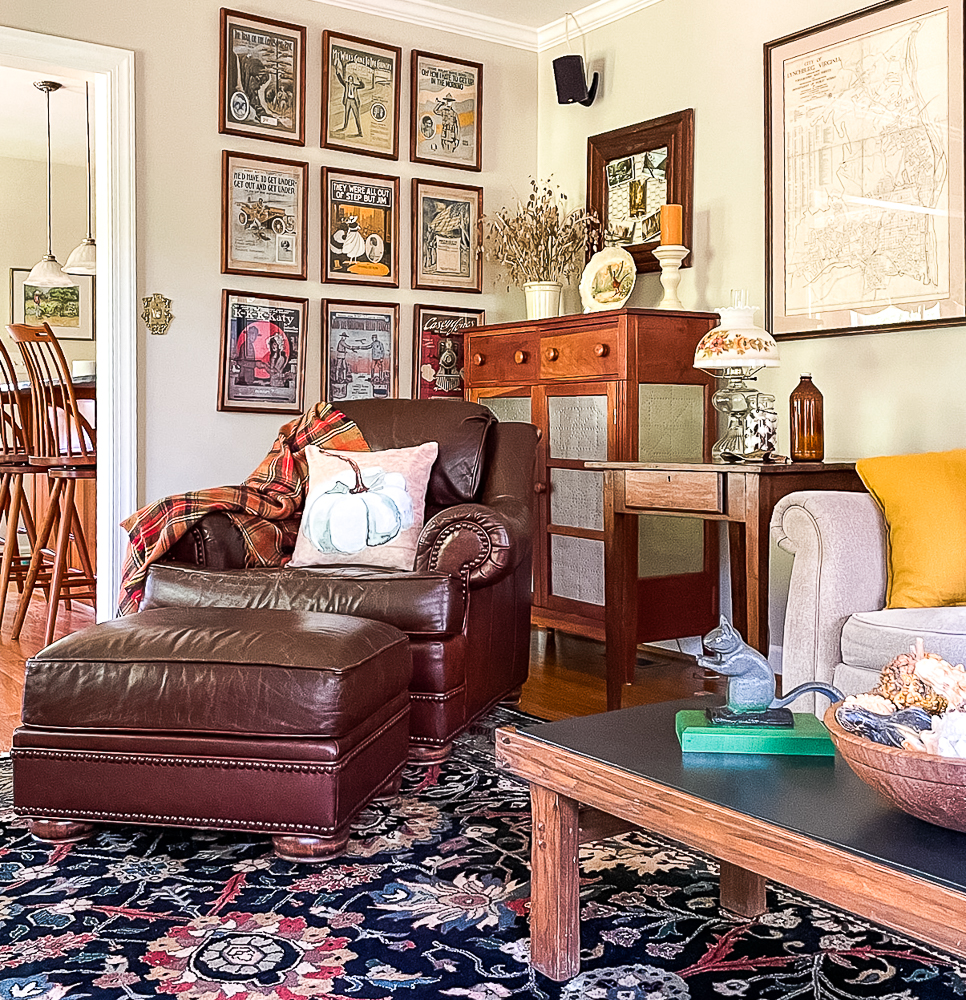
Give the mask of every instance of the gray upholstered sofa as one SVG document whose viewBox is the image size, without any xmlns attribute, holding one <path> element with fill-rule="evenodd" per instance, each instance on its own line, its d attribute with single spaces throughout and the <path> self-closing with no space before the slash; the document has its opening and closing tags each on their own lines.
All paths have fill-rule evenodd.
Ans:
<svg viewBox="0 0 966 1000">
<path fill-rule="evenodd" d="M 789 494 L 776 505 L 771 522 L 772 537 L 779 547 L 793 555 L 782 641 L 782 689 L 786 691 L 810 679 L 830 682 L 849 695 L 874 688 L 881 668 L 899 653 L 905 653 L 920 636 L 926 649 L 955 664 L 966 662 L 966 607 L 884 609 L 887 579 L 887 533 L 883 515 L 868 493 L 806 491 Z M 807 694 L 792 705 L 795 711 L 816 711 L 815 697 Z M 817 713 L 822 714 L 827 703 L 820 698 Z"/>
</svg>

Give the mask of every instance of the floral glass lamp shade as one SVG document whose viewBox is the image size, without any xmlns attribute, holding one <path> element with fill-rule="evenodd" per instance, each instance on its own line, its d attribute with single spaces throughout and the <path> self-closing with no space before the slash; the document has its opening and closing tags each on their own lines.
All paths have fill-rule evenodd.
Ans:
<svg viewBox="0 0 966 1000">
<path fill-rule="evenodd" d="M 779 348 L 771 334 L 754 324 L 755 307 L 747 306 L 745 292 L 735 291 L 732 295 L 733 306 L 717 310 L 721 318 L 720 324 L 702 338 L 695 351 L 694 368 L 712 371 L 718 381 L 718 387 L 712 398 L 714 408 L 728 417 L 727 427 L 712 449 L 712 459 L 740 458 L 745 455 L 745 421 L 759 392 L 748 384 L 761 368 L 779 366 Z"/>
</svg>

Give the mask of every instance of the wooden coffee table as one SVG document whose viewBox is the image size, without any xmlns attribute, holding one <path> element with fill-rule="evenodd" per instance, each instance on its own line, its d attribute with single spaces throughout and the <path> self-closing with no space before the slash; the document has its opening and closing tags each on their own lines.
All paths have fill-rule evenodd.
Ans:
<svg viewBox="0 0 966 1000">
<path fill-rule="evenodd" d="M 749 918 L 764 912 L 767 878 L 966 958 L 966 834 L 943 830 L 900 812 L 855 776 L 841 758 L 724 754 L 682 754 L 673 729 L 675 712 L 717 702 L 707 699 L 652 705 L 517 729 L 498 729 L 496 737 L 497 764 L 530 783 L 532 808 L 531 961 L 536 968 L 554 980 L 568 979 L 579 971 L 578 845 L 638 826 L 712 855 L 721 861 L 721 904 L 726 908 Z"/>
</svg>

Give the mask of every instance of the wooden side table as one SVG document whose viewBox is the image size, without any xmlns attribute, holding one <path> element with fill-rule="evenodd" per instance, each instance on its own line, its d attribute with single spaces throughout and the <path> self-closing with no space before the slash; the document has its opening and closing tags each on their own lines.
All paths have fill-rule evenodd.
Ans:
<svg viewBox="0 0 966 1000">
<path fill-rule="evenodd" d="M 622 684 L 632 681 L 637 647 L 636 542 L 634 518 L 643 513 L 690 517 L 729 523 L 733 622 L 749 644 L 768 655 L 768 602 L 769 520 L 777 500 L 798 490 L 833 490 L 860 491 L 864 488 L 851 462 L 771 464 L 698 464 L 587 462 L 587 467 L 604 471 L 605 623 L 608 710 L 621 708 Z"/>
</svg>

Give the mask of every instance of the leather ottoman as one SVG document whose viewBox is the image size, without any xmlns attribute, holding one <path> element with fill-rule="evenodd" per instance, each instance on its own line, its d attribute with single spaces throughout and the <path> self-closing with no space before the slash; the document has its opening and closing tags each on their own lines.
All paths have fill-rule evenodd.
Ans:
<svg viewBox="0 0 966 1000">
<path fill-rule="evenodd" d="M 52 644 L 27 661 L 22 721 L 13 738 L 14 812 L 30 819 L 31 833 L 40 840 L 78 840 L 94 831 L 93 823 L 129 823 L 257 831 L 271 834 L 276 855 L 292 860 L 309 860 L 337 853 L 345 846 L 353 819 L 374 797 L 396 793 L 408 752 L 411 657 L 407 636 L 389 624 L 344 615 L 264 609 L 162 608 L 91 626 Z"/>
</svg>

